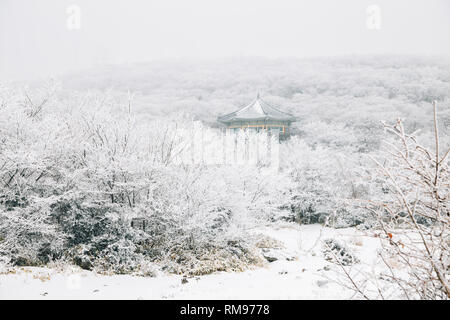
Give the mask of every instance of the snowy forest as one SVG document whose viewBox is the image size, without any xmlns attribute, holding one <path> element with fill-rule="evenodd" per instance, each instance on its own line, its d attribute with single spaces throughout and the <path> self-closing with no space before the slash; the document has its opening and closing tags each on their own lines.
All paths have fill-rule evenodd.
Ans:
<svg viewBox="0 0 450 320">
<path fill-rule="evenodd" d="M 291 264 L 299 278 L 315 269 L 312 293 L 324 286 L 337 295 L 343 287 L 352 299 L 449 299 L 449 235 L 450 59 L 439 57 L 378 55 L 305 59 L 236 58 L 213 60 L 172 60 L 104 66 L 31 82 L 5 82 L 0 84 L 0 269 L 0 278 L 32 266 L 43 270 L 69 267 L 108 276 L 124 275 L 143 278 L 179 277 L 187 288 L 198 277 L 256 272 L 282 261 L 274 276 L 289 276 Z M 249 103 L 258 92 L 269 103 L 295 115 L 291 137 L 279 145 L 279 166 L 273 171 L 264 166 L 188 163 L 177 161 L 178 151 L 198 132 L 221 133 L 223 129 L 216 119 Z M 294 241 L 296 253 L 291 253 L 275 234 L 299 236 L 307 245 Z M 145 219 L 145 228 L 132 227 L 135 218 Z M 313 267 L 293 266 L 315 260 Z M 339 239 L 333 235 L 343 231 L 346 237 Z M 299 286 L 288 292 L 303 291 Z"/>
</svg>

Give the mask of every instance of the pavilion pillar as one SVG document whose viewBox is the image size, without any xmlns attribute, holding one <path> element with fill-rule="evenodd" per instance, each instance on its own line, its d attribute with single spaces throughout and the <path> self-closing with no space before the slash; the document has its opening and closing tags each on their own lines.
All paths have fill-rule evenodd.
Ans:
<svg viewBox="0 0 450 320">
<path fill-rule="evenodd" d="M 280 130 L 278 129 L 272 129 L 270 133 L 269 140 L 270 147 L 269 148 L 270 152 L 269 159 L 269 163 L 270 168 L 274 170 L 278 170 L 279 169 L 280 155 Z"/>
</svg>

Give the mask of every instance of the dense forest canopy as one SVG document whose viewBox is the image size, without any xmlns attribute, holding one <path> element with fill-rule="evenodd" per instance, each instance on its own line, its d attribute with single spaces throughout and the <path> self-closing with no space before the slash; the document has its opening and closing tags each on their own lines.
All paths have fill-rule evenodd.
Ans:
<svg viewBox="0 0 450 320">
<path fill-rule="evenodd" d="M 360 151 L 371 150 L 381 132 L 380 120 L 404 118 L 407 128 L 413 131 L 431 127 L 430 104 L 432 100 L 438 100 L 442 131 L 446 136 L 450 128 L 450 61 L 449 57 L 387 56 L 347 56 L 331 58 L 298 59 L 234 58 L 207 61 L 187 60 L 156 61 L 151 63 L 138 63 L 116 66 L 104 66 L 93 70 L 68 75 L 62 78 L 63 88 L 83 91 L 87 89 L 110 90 L 117 94 L 130 91 L 134 93 L 133 106 L 135 111 L 152 117 L 181 112 L 190 114 L 214 126 L 218 115 L 231 112 L 250 102 L 258 91 L 270 103 L 298 116 L 299 120 L 295 125 L 297 132 L 312 142 L 321 142 L 342 146 L 353 142 L 363 144 Z"/>
</svg>

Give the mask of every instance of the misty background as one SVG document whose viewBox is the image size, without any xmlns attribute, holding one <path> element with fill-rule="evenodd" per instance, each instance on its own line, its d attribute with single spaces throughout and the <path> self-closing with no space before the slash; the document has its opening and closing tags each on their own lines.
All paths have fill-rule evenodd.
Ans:
<svg viewBox="0 0 450 320">
<path fill-rule="evenodd" d="M 450 29 L 450 2 L 445 0 L 417 1 L 354 0 L 336 1 L 327 0 L 311 1 L 296 1 L 292 0 L 270 1 L 266 0 L 226 1 L 206 0 L 130 1 L 44 0 L 40 1 L 22 0 L 0 0 L 0 81 L 22 80 L 53 76 L 106 64 L 121 64 L 174 58 L 209 59 L 229 57 L 255 56 L 272 58 L 380 54 L 435 55 L 450 55 L 449 33 Z M 370 29 L 367 25 L 369 14 L 366 8 L 374 4 L 380 8 L 379 29 Z M 79 28 L 71 29 L 66 26 L 71 14 L 67 9 L 75 4 L 80 10 Z"/>
</svg>

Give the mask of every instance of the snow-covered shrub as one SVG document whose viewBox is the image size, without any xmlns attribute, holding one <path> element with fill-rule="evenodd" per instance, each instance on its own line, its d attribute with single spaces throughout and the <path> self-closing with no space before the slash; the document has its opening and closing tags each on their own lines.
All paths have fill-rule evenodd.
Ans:
<svg viewBox="0 0 450 320">
<path fill-rule="evenodd" d="M 327 226 L 335 228 L 341 228 L 356 227 L 359 229 L 368 229 L 373 227 L 376 222 L 371 214 L 365 209 L 358 205 L 358 202 L 354 203 L 351 199 L 350 201 L 344 201 L 340 202 L 339 208 L 327 217 Z"/>
<path fill-rule="evenodd" d="M 298 137 L 294 137 L 282 145 L 282 168 L 293 181 L 290 187 L 290 198 L 285 206 L 294 214 L 296 221 L 306 224 L 321 223 L 337 228 L 357 226 L 371 219 L 370 215 L 353 204 L 351 200 L 365 198 L 372 192 L 371 188 L 365 180 L 361 178 L 363 169 L 357 156 L 352 157 L 332 149 L 318 146 L 311 147 Z"/>
<path fill-rule="evenodd" d="M 218 167 L 199 166 L 195 167 L 171 167 L 163 185 L 155 191 L 151 200 L 141 203 L 138 215 L 145 218 L 147 227 L 143 233 L 145 239 L 140 247 L 140 251 L 151 259 L 161 262 L 165 269 L 178 273 L 185 272 L 193 274 L 208 273 L 217 270 L 239 270 L 253 264 L 261 263 L 261 258 L 255 246 L 257 239 L 248 235 L 244 228 L 252 224 L 253 219 L 269 219 L 262 209 L 276 208 L 276 204 L 271 205 L 265 202 L 264 194 L 268 191 L 262 191 L 260 186 L 250 183 L 259 180 L 258 169 L 231 168 L 224 166 Z"/>
<path fill-rule="evenodd" d="M 361 296 L 367 299 L 384 299 L 396 291 L 397 297 L 406 299 L 447 300 L 450 296 L 448 277 L 450 265 L 449 240 L 449 214 L 450 174 L 448 157 L 450 150 L 444 146 L 443 152 L 440 136 L 436 102 L 433 102 L 433 112 L 434 146 L 428 147 L 421 144 L 415 133 L 408 134 L 401 118 L 392 124 L 384 123 L 385 131 L 389 134 L 383 142 L 383 147 L 373 159 L 377 166 L 372 171 L 373 178 L 382 189 L 382 193 L 362 202 L 366 210 L 373 215 L 377 231 L 373 233 L 382 246 L 377 255 L 385 266 L 384 270 L 352 275 L 344 269 L 343 270 L 348 279 L 348 284 Z M 385 284 L 379 282 L 372 279 L 381 279 Z M 368 288 L 367 283 L 372 283 Z"/>
<path fill-rule="evenodd" d="M 36 201 L 24 208 L 17 208 L 14 210 L 0 210 L 0 254 L 8 257 L 11 263 L 18 265 L 36 265 L 48 263 L 50 260 L 61 258 L 65 235 L 58 230 L 57 226 L 50 223 L 50 210 L 49 206 L 41 201 Z"/>
<path fill-rule="evenodd" d="M 398 119 L 394 125 L 385 124 L 386 131 L 394 137 L 394 141 L 386 139 L 383 150 L 381 159 L 374 159 L 378 166 L 373 174 L 385 181 L 388 191 L 383 197 L 370 202 L 367 207 L 377 219 L 378 225 L 382 231 L 382 241 L 383 249 L 380 254 L 387 267 L 391 270 L 388 275 L 406 298 L 435 299 L 448 299 L 450 295 L 450 288 L 448 277 L 450 267 L 449 234 L 449 216 L 450 174 L 448 157 L 450 149 L 444 147 L 443 151 L 440 137 L 436 101 L 433 105 L 434 121 L 433 125 L 435 142 L 434 148 L 428 148 L 421 145 L 415 135 L 406 132 L 402 120 Z M 393 256 L 396 264 L 401 266 L 401 273 L 393 270 L 390 260 Z"/>
<path fill-rule="evenodd" d="M 323 254 L 326 260 L 337 263 L 341 264 L 343 266 L 347 266 L 352 265 L 359 262 L 359 260 L 354 253 L 353 253 L 341 242 L 335 239 L 324 239 L 324 247 Z"/>
<path fill-rule="evenodd" d="M 262 174 L 260 167 L 176 162 L 176 157 L 191 143 L 187 134 L 200 135 L 206 132 L 203 124 L 183 116 L 152 120 L 139 120 L 129 107 L 124 108 L 113 98 L 107 95 L 88 95 L 83 98 L 74 94 L 58 104 L 51 104 L 31 115 L 28 102 L 24 104 L 20 95 L 3 106 L 6 112 L 0 113 L 0 120 L 2 124 L 0 152 L 0 195 L 0 254 L 16 265 L 42 265 L 57 259 L 64 259 L 83 268 L 105 272 L 126 273 L 130 272 L 147 273 L 154 262 L 171 272 L 197 274 L 207 273 L 217 270 L 241 270 L 251 265 L 261 263 L 262 257 L 256 247 L 257 238 L 248 236 L 246 229 L 258 220 L 271 220 L 280 215 L 279 206 L 286 202 L 286 177 L 276 172 Z M 137 230 L 131 227 L 131 218 L 140 217 L 147 221 L 145 230 Z M 222 141 L 211 141 L 219 146 Z"/>
<path fill-rule="evenodd" d="M 242 236 L 240 237 L 236 236 L 227 240 L 217 241 L 209 244 L 205 243 L 201 246 L 186 247 L 182 245 L 174 246 L 168 251 L 166 256 L 162 262 L 163 269 L 179 274 L 201 275 L 217 271 L 242 271 L 252 266 L 263 264 L 263 260 L 259 250 L 257 250 L 252 242 Z"/>
</svg>

